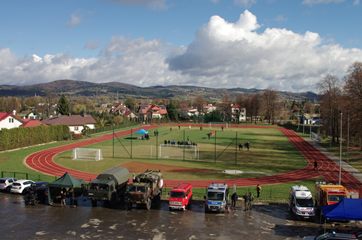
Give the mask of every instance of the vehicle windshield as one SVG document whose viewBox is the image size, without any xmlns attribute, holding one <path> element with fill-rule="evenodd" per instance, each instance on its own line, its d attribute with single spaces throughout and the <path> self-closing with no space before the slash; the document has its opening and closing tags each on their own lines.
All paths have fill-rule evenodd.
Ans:
<svg viewBox="0 0 362 240">
<path fill-rule="evenodd" d="M 130 186 L 128 190 L 130 192 L 145 192 L 145 187 L 143 186 Z"/>
<path fill-rule="evenodd" d="M 223 200 L 224 198 L 224 193 L 222 192 L 208 192 L 207 197 L 208 200 Z"/>
<path fill-rule="evenodd" d="M 31 183 L 31 187 L 37 188 L 38 187 L 37 184 L 33 183 L 32 185 Z"/>
<path fill-rule="evenodd" d="M 312 199 L 296 199 L 296 205 L 299 207 L 312 207 L 314 206 L 313 201 Z"/>
<path fill-rule="evenodd" d="M 171 193 L 170 197 L 175 198 L 184 198 L 185 196 L 184 192 L 175 192 L 171 191 Z"/>
<path fill-rule="evenodd" d="M 337 202 L 341 201 L 345 196 L 343 195 L 329 195 L 328 197 L 328 201 Z"/>
</svg>

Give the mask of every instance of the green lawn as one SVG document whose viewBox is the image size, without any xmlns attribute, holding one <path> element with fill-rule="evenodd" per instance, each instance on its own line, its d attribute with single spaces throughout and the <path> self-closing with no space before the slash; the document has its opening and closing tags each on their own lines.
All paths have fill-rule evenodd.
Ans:
<svg viewBox="0 0 362 240">
<path fill-rule="evenodd" d="M 237 128 L 227 129 L 222 131 L 218 128 L 211 128 L 206 127 L 201 131 L 197 127 L 190 129 L 182 126 L 180 131 L 175 126 L 171 132 L 168 127 L 160 127 L 158 137 L 153 137 L 153 130 L 150 131 L 150 141 L 134 140 L 129 136 L 92 145 L 87 147 L 102 149 L 104 160 L 98 161 L 71 161 L 71 151 L 58 154 L 55 158 L 55 162 L 63 166 L 91 173 L 100 173 L 114 166 L 131 161 L 187 167 L 218 170 L 233 169 L 248 172 L 263 172 L 277 174 L 288 172 L 302 168 L 307 164 L 306 160 L 294 147 L 278 129 Z M 10 152 L 0 153 L 0 171 L 28 173 L 31 180 L 55 181 L 55 177 L 38 173 L 26 167 L 24 163 L 26 156 L 38 151 L 72 143 L 68 141 L 43 145 Z M 156 157 L 156 145 L 161 143 L 165 140 L 171 140 L 180 141 L 187 140 L 187 135 L 191 141 L 196 142 L 200 148 L 199 159 L 192 160 L 188 159 L 171 159 Z M 314 189 L 314 181 L 323 179 L 314 179 L 298 182 L 263 186 L 261 201 L 285 201 L 291 186 L 297 184 L 302 184 Z M 243 178 L 258 177 L 264 175 L 247 173 L 240 175 L 231 175 L 219 173 L 164 173 L 165 179 L 194 180 Z M 237 143 L 250 141 L 250 150 L 237 150 Z M 195 189 L 195 199 L 202 199 L 206 189 Z M 239 196 L 245 192 L 254 190 L 254 187 L 237 188 Z M 208 139 L 206 133 L 216 130 L 216 146 L 215 143 L 215 135 Z M 25 175 L 17 174 L 17 178 L 25 178 Z M 6 176 L 12 175 L 5 172 Z M 133 134 L 133 138 L 139 136 Z M 151 145 L 153 151 L 151 156 Z M 179 154 L 183 155 L 182 150 Z"/>
<path fill-rule="evenodd" d="M 176 130 L 170 131 L 168 127 L 160 127 L 158 138 L 153 136 L 153 130 L 149 141 L 145 140 L 131 140 L 131 136 L 122 137 L 118 139 L 108 141 L 88 146 L 90 148 L 97 148 L 102 149 L 103 160 L 99 161 L 77 161 L 71 160 L 72 150 L 58 154 L 55 158 L 55 162 L 63 166 L 82 171 L 93 173 L 100 173 L 114 166 L 131 161 L 197 168 L 219 170 L 233 169 L 245 172 L 262 172 L 274 174 L 278 174 L 292 171 L 300 169 L 306 166 L 307 162 L 304 157 L 300 154 L 290 142 L 279 130 L 275 129 L 252 128 L 228 129 L 221 131 L 217 128 L 205 129 L 201 131 L 197 128 Z M 164 147 L 160 148 L 162 152 L 169 151 L 174 152 L 178 151 L 179 159 L 175 159 L 158 157 L 156 146 L 166 140 L 182 141 L 188 137 L 192 142 L 196 142 L 199 148 L 199 157 L 193 160 L 187 159 L 183 160 L 183 148 Z M 240 176 L 232 176 L 223 174 L 214 176 L 206 174 L 204 179 L 214 179 L 240 178 Z M 250 150 L 238 150 L 237 144 L 246 142 L 250 142 Z M 203 179 L 199 174 L 184 174 L 183 176 L 188 179 Z M 208 139 L 206 134 L 212 131 L 216 131 L 215 135 Z M 175 179 L 171 173 L 166 179 Z M 241 175 L 241 177 L 252 177 L 249 175 Z"/>
</svg>

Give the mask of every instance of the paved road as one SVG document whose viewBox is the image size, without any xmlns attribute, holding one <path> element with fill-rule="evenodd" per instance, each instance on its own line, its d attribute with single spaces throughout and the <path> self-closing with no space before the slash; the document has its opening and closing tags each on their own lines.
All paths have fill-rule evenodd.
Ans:
<svg viewBox="0 0 362 240">
<path fill-rule="evenodd" d="M 0 192 L 0 210 L 1 214 L 0 225 L 1 239 L 125 239 L 151 239 L 155 240 L 168 239 L 215 239 L 219 240 L 228 239 L 250 239 L 273 240 L 286 239 L 290 240 L 300 239 L 304 236 L 316 233 L 318 224 L 306 221 L 294 221 L 288 211 L 286 204 L 266 205 L 254 205 L 252 211 L 243 211 L 241 207 L 228 213 L 204 213 L 204 201 L 193 201 L 187 211 L 169 211 L 166 200 L 153 206 L 150 211 L 140 208 L 134 208 L 128 212 L 123 205 L 114 209 L 101 206 L 92 208 L 89 200 L 80 200 L 78 206 L 74 208 L 68 206 L 64 209 L 57 206 L 38 205 L 34 206 L 25 206 L 22 195 L 9 194 Z"/>
</svg>

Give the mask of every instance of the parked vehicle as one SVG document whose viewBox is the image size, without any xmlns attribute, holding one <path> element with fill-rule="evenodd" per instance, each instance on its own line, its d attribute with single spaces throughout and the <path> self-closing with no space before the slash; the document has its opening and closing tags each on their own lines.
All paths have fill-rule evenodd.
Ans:
<svg viewBox="0 0 362 240">
<path fill-rule="evenodd" d="M 307 236 L 302 239 L 304 240 L 340 240 L 358 240 L 357 236 L 356 236 L 353 234 L 340 233 L 336 233 L 332 232 L 334 233 L 325 233 L 321 235 L 317 236 Z"/>
<path fill-rule="evenodd" d="M 0 190 L 5 190 L 9 192 L 10 192 L 11 187 L 13 183 L 14 182 L 18 180 L 15 178 L 7 177 L 3 177 L 5 178 L 0 178 Z"/>
<path fill-rule="evenodd" d="M 297 218 L 308 219 L 314 220 L 315 216 L 315 211 L 312 194 L 308 188 L 304 186 L 300 185 L 296 185 L 291 187 L 289 199 L 289 209 L 293 215 Z"/>
<path fill-rule="evenodd" d="M 227 184 L 213 183 L 207 188 L 206 196 L 204 196 L 205 200 L 205 212 L 215 211 L 222 212 L 226 212 L 229 199 L 229 188 Z"/>
<path fill-rule="evenodd" d="M 30 187 L 26 193 L 24 198 L 25 204 L 26 205 L 37 205 L 38 203 L 38 198 L 35 188 Z"/>
<path fill-rule="evenodd" d="M 170 210 L 175 209 L 180 209 L 185 210 L 186 208 L 189 204 L 192 198 L 193 193 L 192 190 L 192 186 L 191 184 L 183 183 L 178 185 L 171 190 L 169 201 L 169 208 Z"/>
<path fill-rule="evenodd" d="M 153 201 L 158 201 L 161 199 L 163 183 L 163 174 L 159 171 L 151 170 L 147 170 L 147 171 L 136 176 L 134 182 L 129 185 L 125 200 L 128 209 L 132 209 L 132 205 L 135 204 L 145 206 L 147 210 L 149 210 Z"/>
<path fill-rule="evenodd" d="M 321 210 L 321 206 L 327 205 L 331 205 L 337 203 L 343 199 L 343 198 L 347 198 L 349 197 L 349 193 L 347 189 L 343 186 L 341 185 L 337 185 L 327 184 L 324 182 L 317 182 L 315 185 L 315 206 L 318 210 L 319 211 Z"/>
<path fill-rule="evenodd" d="M 17 181 L 13 183 L 10 191 L 13 193 L 25 194 L 27 190 L 34 181 L 30 180 L 17 180 Z"/>
<path fill-rule="evenodd" d="M 31 184 L 27 191 L 28 192 L 34 191 L 36 194 L 38 201 L 44 204 L 46 203 L 48 195 L 48 182 L 36 182 Z"/>
<path fill-rule="evenodd" d="M 125 194 L 127 185 L 129 181 L 129 177 L 130 177 L 128 169 L 123 167 L 114 167 L 98 175 L 96 179 L 89 184 L 88 189 L 88 193 L 87 198 L 91 200 L 93 206 L 97 206 L 97 201 L 105 201 L 112 204 L 116 202 L 118 197 L 123 198 Z"/>
</svg>

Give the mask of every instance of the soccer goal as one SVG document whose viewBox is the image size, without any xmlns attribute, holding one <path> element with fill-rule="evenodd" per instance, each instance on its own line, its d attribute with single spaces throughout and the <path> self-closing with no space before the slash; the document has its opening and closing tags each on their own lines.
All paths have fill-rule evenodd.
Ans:
<svg viewBox="0 0 362 240">
<path fill-rule="evenodd" d="M 209 128 L 214 127 L 223 127 L 227 129 L 229 127 L 229 123 L 227 122 L 209 122 Z"/>
<path fill-rule="evenodd" d="M 187 145 L 167 144 L 160 144 L 159 147 L 159 158 L 181 159 L 199 159 L 199 147 L 195 145 Z"/>
<path fill-rule="evenodd" d="M 103 159 L 102 154 L 102 150 L 100 149 L 82 148 L 74 148 L 72 154 L 72 160 L 89 160 L 98 161 Z"/>
</svg>

